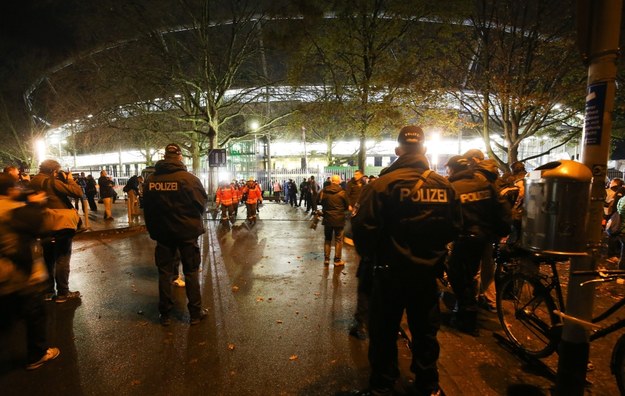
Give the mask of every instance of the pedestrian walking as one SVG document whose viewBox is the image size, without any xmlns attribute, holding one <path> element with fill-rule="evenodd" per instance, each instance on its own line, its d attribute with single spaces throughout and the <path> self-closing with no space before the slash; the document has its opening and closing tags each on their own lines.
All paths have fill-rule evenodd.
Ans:
<svg viewBox="0 0 625 396">
<path fill-rule="evenodd" d="M 322 212 L 324 229 L 324 265 L 329 265 L 331 252 L 332 242 L 334 242 L 334 258 L 333 260 L 334 266 L 342 266 L 346 263 L 342 259 L 343 233 L 347 211 L 351 209 L 345 192 L 340 186 L 340 176 L 336 175 L 332 175 L 330 184 L 324 188 L 320 194 L 320 200 L 322 208 Z"/>
<path fill-rule="evenodd" d="M 397 334 L 404 311 L 407 315 L 412 341 L 412 363 L 410 367 L 415 376 L 413 385 L 417 394 L 430 395 L 440 394 L 437 364 L 440 348 L 436 337 L 440 323 L 439 295 L 437 281 L 442 272 L 448 243 L 455 239 L 461 227 L 461 208 L 451 184 L 443 177 L 430 170 L 425 154 L 423 130 L 417 126 L 406 126 L 400 130 L 396 152 L 398 159 L 381 173 L 379 178 L 364 187 L 352 221 L 355 246 L 361 257 L 371 261 L 374 268 L 370 304 L 369 337 L 370 389 L 359 394 L 391 395 L 399 372 L 397 358 Z"/>
<path fill-rule="evenodd" d="M 166 145 L 164 159 L 157 162 L 155 166 L 155 172 L 146 178 L 144 185 L 144 213 L 146 227 L 152 239 L 156 241 L 155 260 L 159 275 L 159 309 L 161 326 L 171 325 L 171 311 L 174 305 L 172 298 L 172 283 L 174 272 L 174 266 L 178 265 L 178 254 L 182 264 L 186 287 L 187 305 L 190 316 L 190 324 L 195 325 L 205 318 L 208 313 L 202 307 L 199 279 L 199 269 L 201 258 L 198 237 L 205 232 L 203 224 L 203 217 L 208 199 L 207 193 L 198 178 L 187 171 L 182 161 L 182 151 L 176 143 Z"/>
</svg>

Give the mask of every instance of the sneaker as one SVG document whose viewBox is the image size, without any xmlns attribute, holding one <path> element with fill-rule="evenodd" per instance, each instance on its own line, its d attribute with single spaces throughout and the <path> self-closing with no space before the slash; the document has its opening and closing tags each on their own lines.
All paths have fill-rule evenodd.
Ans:
<svg viewBox="0 0 625 396">
<path fill-rule="evenodd" d="M 180 277 L 177 278 L 177 279 L 173 281 L 173 284 L 177 286 L 178 287 L 185 287 L 185 281 Z"/>
<path fill-rule="evenodd" d="M 334 266 L 343 266 L 345 265 L 345 261 L 344 261 L 340 259 L 334 259 Z"/>
<path fill-rule="evenodd" d="M 52 301 L 54 300 L 56 296 L 55 293 L 46 293 L 44 296 L 44 301 Z"/>
<path fill-rule="evenodd" d="M 45 363 L 52 360 L 56 359 L 60 354 L 60 350 L 57 348 L 48 348 L 43 356 L 37 361 L 33 363 L 28 364 L 26 368 L 28 370 L 32 370 L 36 369 L 40 367 Z"/>
<path fill-rule="evenodd" d="M 160 316 L 159 314 L 159 321 L 162 326 L 166 327 L 170 325 L 171 325 L 171 320 L 169 316 L 161 314 Z"/>
<path fill-rule="evenodd" d="M 66 294 L 62 294 L 57 295 L 55 299 L 56 303 L 63 303 L 70 299 L 77 299 L 81 297 L 81 295 L 79 291 L 71 291 Z"/>
<path fill-rule="evenodd" d="M 208 313 L 206 309 L 202 309 L 200 312 L 199 316 L 195 317 L 192 317 L 190 320 L 190 325 L 196 325 L 198 324 L 208 316 Z"/>
</svg>

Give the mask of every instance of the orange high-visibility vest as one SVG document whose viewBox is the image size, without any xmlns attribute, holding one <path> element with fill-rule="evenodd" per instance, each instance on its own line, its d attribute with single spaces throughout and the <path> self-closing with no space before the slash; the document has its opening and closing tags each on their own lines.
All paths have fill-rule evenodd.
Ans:
<svg viewBox="0 0 625 396">
<path fill-rule="evenodd" d="M 221 187 L 223 188 L 219 188 L 216 194 L 216 202 L 218 205 L 221 204 L 225 206 L 229 206 L 232 205 L 233 201 L 233 189 L 230 187 Z"/>
</svg>

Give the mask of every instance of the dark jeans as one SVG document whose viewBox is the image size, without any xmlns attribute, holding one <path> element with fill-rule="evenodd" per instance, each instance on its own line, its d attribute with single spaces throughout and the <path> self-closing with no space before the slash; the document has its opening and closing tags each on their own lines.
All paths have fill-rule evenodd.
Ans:
<svg viewBox="0 0 625 396">
<path fill-rule="evenodd" d="M 395 381 L 399 377 L 397 341 L 398 330 L 405 309 L 412 340 L 412 357 L 411 370 L 415 375 L 415 386 L 417 391 L 426 394 L 438 388 L 438 375 L 437 362 L 440 352 L 440 347 L 436 337 L 440 326 L 440 313 L 436 272 L 431 268 L 406 267 L 402 268 L 387 268 L 375 268 L 373 278 L 373 287 L 371 291 L 369 333 L 370 338 L 369 355 L 371 370 L 370 384 L 372 389 L 382 392 L 388 392 L 393 389 Z"/>
<path fill-rule="evenodd" d="M 172 283 L 174 276 L 175 269 L 181 260 L 185 279 L 185 289 L 188 301 L 187 305 L 191 318 L 199 317 L 202 308 L 201 303 L 201 295 L 199 283 L 199 266 L 201 262 L 200 250 L 196 238 L 195 240 L 179 241 L 157 241 L 157 245 L 155 251 L 155 259 L 159 274 L 159 311 L 161 315 L 168 316 L 173 306 L 172 293 Z"/>
<path fill-rule="evenodd" d="M 70 264 L 72 245 L 73 232 L 67 231 L 60 231 L 53 239 L 42 242 L 43 255 L 49 276 L 47 283 L 46 293 L 55 293 L 55 287 L 58 295 L 66 295 L 69 291 L 69 284 Z"/>
<path fill-rule="evenodd" d="M 334 236 L 335 251 L 334 258 L 337 261 L 341 259 L 342 252 L 343 238 L 343 227 L 324 226 L 324 253 L 325 259 L 330 259 L 332 240 Z"/>
<path fill-rule="evenodd" d="M 46 353 L 48 346 L 46 332 L 46 311 L 42 293 L 34 288 L 20 292 L 0 297 L 0 317 L 4 319 L 1 321 L 7 324 L 12 323 L 18 320 L 24 320 L 26 327 L 27 351 L 27 361 L 29 364 L 38 361 Z M 10 321 L 5 322 L 3 321 L 10 319 Z"/>
<path fill-rule="evenodd" d="M 291 206 L 296 206 L 297 204 L 297 198 L 296 193 L 289 193 L 288 198 L 288 200 Z"/>
</svg>

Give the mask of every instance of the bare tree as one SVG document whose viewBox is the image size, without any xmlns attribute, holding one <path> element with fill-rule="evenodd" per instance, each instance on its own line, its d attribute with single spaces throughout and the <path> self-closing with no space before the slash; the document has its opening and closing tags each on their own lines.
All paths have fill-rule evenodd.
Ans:
<svg viewBox="0 0 625 396">
<path fill-rule="evenodd" d="M 553 147 L 578 136 L 582 130 L 579 117 L 583 95 L 584 72 L 572 35 L 574 29 L 569 10 L 558 1 L 474 0 L 474 8 L 468 21 L 473 35 L 468 38 L 466 23 L 457 22 L 456 42 L 452 41 L 451 50 L 447 52 L 447 66 L 456 71 L 453 75 L 463 75 L 457 71 L 464 71 L 464 79 L 449 87 L 448 94 L 455 98 L 465 110 L 467 118 L 473 122 L 474 129 L 483 139 L 490 157 L 496 160 L 502 169 L 507 169 L 507 165 L 518 160 L 518 149 L 523 140 L 538 134 L 548 134 L 553 137 Z"/>
<path fill-rule="evenodd" d="M 316 15 L 323 13 L 324 17 L 305 25 L 308 29 L 308 41 L 302 50 L 303 65 L 295 76 L 300 81 L 312 80 L 329 88 L 314 99 L 339 104 L 350 120 L 343 127 L 358 137 L 360 144 L 358 155 L 358 166 L 364 169 L 366 156 L 366 139 L 378 136 L 386 130 L 404 122 L 395 100 L 399 87 L 405 86 L 412 67 L 418 59 L 413 53 L 418 49 L 403 46 L 402 40 L 411 33 L 419 17 L 425 15 L 423 2 L 409 2 L 390 0 L 356 0 L 358 1 L 321 2 Z"/>
</svg>

